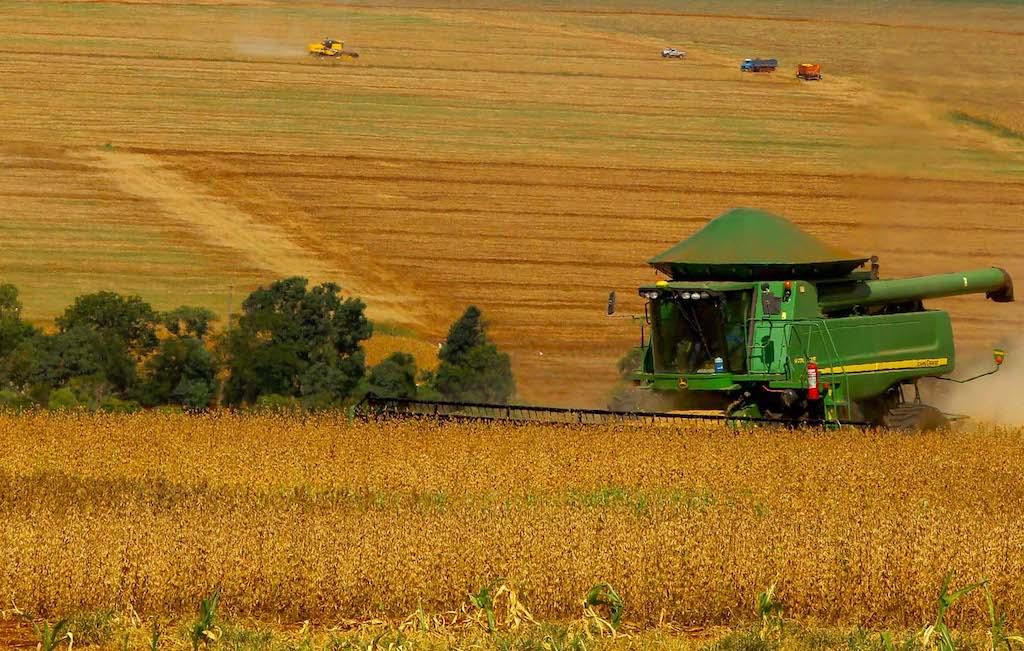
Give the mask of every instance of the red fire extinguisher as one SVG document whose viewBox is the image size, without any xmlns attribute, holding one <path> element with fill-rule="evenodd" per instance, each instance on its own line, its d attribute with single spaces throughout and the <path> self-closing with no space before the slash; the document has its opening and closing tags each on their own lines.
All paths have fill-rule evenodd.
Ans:
<svg viewBox="0 0 1024 651">
<path fill-rule="evenodd" d="M 807 396 L 809 400 L 818 400 L 820 397 L 818 382 L 818 366 L 815 359 L 812 358 L 807 364 L 808 391 Z"/>
</svg>

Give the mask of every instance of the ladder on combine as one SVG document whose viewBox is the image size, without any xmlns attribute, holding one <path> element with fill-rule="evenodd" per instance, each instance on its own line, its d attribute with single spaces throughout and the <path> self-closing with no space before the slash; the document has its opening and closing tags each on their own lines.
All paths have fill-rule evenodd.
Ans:
<svg viewBox="0 0 1024 651">
<path fill-rule="evenodd" d="M 804 320 L 791 320 L 780 322 L 768 321 L 769 333 L 776 327 L 781 327 L 786 339 L 796 338 L 802 346 L 803 358 L 810 360 L 809 341 L 803 341 L 798 326 L 807 327 L 821 338 L 832 361 L 830 365 L 826 367 L 828 371 L 827 375 L 833 388 L 838 385 L 842 387 L 842 400 L 833 402 L 831 398 L 824 398 L 832 402 L 835 409 L 834 417 L 829 418 L 827 411 L 824 423 L 834 426 L 849 424 L 863 426 L 868 424 L 847 422 L 840 418 L 840 407 L 845 408 L 845 419 L 852 418 L 852 403 L 849 396 L 849 379 L 833 337 L 824 319 L 808 319 Z M 762 359 L 765 345 L 752 342 L 748 334 L 747 349 L 747 364 L 749 369 L 752 360 L 760 355 Z M 787 378 L 793 379 L 794 371 L 787 357 L 784 367 Z M 753 319 L 748 319 L 748 333 L 752 331 Z M 837 381 L 837 375 L 842 379 Z"/>
</svg>

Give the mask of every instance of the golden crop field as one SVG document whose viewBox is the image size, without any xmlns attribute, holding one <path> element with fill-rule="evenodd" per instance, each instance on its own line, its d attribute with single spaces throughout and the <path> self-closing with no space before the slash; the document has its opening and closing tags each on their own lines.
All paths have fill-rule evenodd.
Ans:
<svg viewBox="0 0 1024 651">
<path fill-rule="evenodd" d="M 461 608 L 468 595 L 499 580 L 514 588 L 537 619 L 559 621 L 579 617 L 581 597 L 596 583 L 609 582 L 623 598 L 630 626 L 736 626 L 752 620 L 754 596 L 775 582 L 788 619 L 829 625 L 903 629 L 922 626 L 934 619 L 936 596 L 945 572 L 954 571 L 956 585 L 986 579 L 1013 627 L 1024 625 L 1024 513 L 1024 481 L 1015 462 L 1024 451 L 1024 430 L 983 428 L 911 436 L 880 433 L 786 431 L 778 429 L 735 431 L 697 424 L 681 428 L 614 425 L 587 428 L 408 422 L 352 423 L 339 416 L 33 414 L 0 416 L 0 596 L 23 611 L 53 618 L 73 612 L 103 611 L 189 616 L 201 599 L 220 588 L 224 613 L 281 622 L 401 621 L 414 612 L 443 613 Z M 984 601 L 972 597 L 953 611 L 951 622 L 966 627 L 985 623 Z"/>
<path fill-rule="evenodd" d="M 334 280 L 366 298 L 373 318 L 411 328 L 430 346 L 469 302 L 485 310 L 498 343 L 511 351 L 523 400 L 601 405 L 614 378 L 614 362 L 637 337 L 631 324 L 602 315 L 607 290 L 618 289 L 626 311 L 640 309 L 633 287 L 653 276 L 644 261 L 727 208 L 747 204 L 787 215 L 817 235 L 858 252 L 881 255 L 884 274 L 929 273 L 991 263 L 1024 272 L 1024 85 L 1018 83 L 1024 9 L 1007 2 L 691 2 L 604 0 L 600 2 L 395 0 L 354 5 L 296 0 L 98 1 L 12 0 L 0 11 L 0 195 L 2 199 L 0 278 L 19 285 L 31 317 L 50 319 L 77 294 L 101 288 L 141 294 L 158 307 L 197 302 L 223 313 L 257 285 L 290 273 Z M 1022 307 L 991 305 L 972 297 L 947 301 L 964 351 L 1009 343 L 1024 324 Z M 329 34 L 361 54 L 356 64 L 323 65 L 304 56 L 305 44 Z M 752 77 L 736 69 L 746 56 L 777 56 L 783 64 L 777 74 Z M 792 71 L 803 60 L 822 62 L 825 80 L 799 83 Z M 689 51 L 686 61 L 664 61 L 657 53 L 668 44 Z"/>
</svg>

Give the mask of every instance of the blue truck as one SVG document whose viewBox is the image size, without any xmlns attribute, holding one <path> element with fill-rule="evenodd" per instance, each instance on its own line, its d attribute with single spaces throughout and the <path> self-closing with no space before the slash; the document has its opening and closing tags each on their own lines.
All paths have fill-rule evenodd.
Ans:
<svg viewBox="0 0 1024 651">
<path fill-rule="evenodd" d="M 775 59 L 768 59 L 746 58 L 740 66 L 740 70 L 746 72 L 768 72 L 775 71 L 778 66 L 778 61 Z"/>
</svg>

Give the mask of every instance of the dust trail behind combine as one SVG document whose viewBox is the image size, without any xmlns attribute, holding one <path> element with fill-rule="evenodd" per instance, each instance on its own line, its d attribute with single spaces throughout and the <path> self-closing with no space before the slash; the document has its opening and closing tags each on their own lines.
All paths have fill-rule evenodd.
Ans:
<svg viewBox="0 0 1024 651">
<path fill-rule="evenodd" d="M 233 47 L 236 53 L 244 56 L 272 58 L 289 58 L 303 55 L 305 44 L 297 39 L 295 43 L 267 38 L 251 38 L 245 39 L 237 37 L 233 41 Z"/>
<path fill-rule="evenodd" d="M 1018 340 L 1005 347 L 1007 354 L 1006 361 L 997 373 L 966 384 L 932 383 L 927 387 L 935 397 L 936 406 L 946 412 L 966 415 L 975 420 L 1005 425 L 1024 425 L 1024 402 L 1017 398 L 1024 383 L 1024 345 Z M 993 363 L 991 355 L 976 354 L 961 360 L 953 377 L 968 377 L 991 370 Z"/>
</svg>

